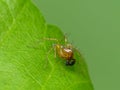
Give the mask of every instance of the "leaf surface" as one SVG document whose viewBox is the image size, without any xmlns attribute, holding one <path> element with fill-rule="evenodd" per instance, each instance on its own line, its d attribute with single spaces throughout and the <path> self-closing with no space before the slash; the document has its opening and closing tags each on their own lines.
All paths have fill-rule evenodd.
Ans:
<svg viewBox="0 0 120 90">
<path fill-rule="evenodd" d="M 64 45 L 63 33 L 61 31 L 58 27 L 51 25 L 47 25 L 42 15 L 38 9 L 34 6 L 30 0 L 1 0 L 0 3 L 0 90 L 75 90 L 93 90 L 93 88 L 88 74 L 87 67 L 84 60 L 77 50 L 75 52 L 76 64 L 73 66 L 66 66 L 65 64 L 65 60 L 62 59 L 57 56 L 55 59 L 54 54 L 54 50 L 52 50 L 47 56 L 47 52 L 53 47 L 53 45 L 57 43 L 53 41 L 47 41 L 43 40 L 44 37 L 51 38 L 51 37 L 60 40 L 62 39 L 61 45 Z"/>
</svg>

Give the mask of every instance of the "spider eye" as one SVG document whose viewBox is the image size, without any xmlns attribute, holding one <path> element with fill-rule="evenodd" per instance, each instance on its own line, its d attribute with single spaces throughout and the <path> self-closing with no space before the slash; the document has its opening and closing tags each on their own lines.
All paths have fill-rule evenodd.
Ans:
<svg viewBox="0 0 120 90">
<path fill-rule="evenodd" d="M 73 66 L 75 64 L 76 60 L 74 59 L 70 59 L 72 60 L 67 60 L 66 63 L 67 66 Z"/>
</svg>

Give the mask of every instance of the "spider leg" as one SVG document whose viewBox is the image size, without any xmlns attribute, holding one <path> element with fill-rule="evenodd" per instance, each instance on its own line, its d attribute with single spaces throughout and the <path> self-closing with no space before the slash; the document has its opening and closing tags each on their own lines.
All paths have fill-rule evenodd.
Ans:
<svg viewBox="0 0 120 90">
<path fill-rule="evenodd" d="M 56 41 L 58 44 L 59 40 L 55 38 L 43 38 L 43 40 L 54 41 Z"/>
<path fill-rule="evenodd" d="M 54 50 L 55 54 L 54 52 L 54 58 L 56 58 L 56 52 L 57 54 L 56 48 L 56 44 L 53 45 Z"/>
<path fill-rule="evenodd" d="M 53 49 L 53 47 L 49 48 L 51 49 L 46 53 L 46 60 L 44 68 L 45 67 L 46 67 L 48 63 L 49 59 L 49 57 L 48 57 L 50 53 Z"/>
<path fill-rule="evenodd" d="M 65 33 L 64 38 L 65 45 L 68 43 L 67 34 L 66 35 Z"/>
<path fill-rule="evenodd" d="M 74 52 L 75 50 L 76 52 L 79 57 L 79 58 L 83 58 L 80 52 L 77 48 L 73 48 Z M 79 60 L 78 63 L 80 63 Z"/>
<path fill-rule="evenodd" d="M 82 56 L 80 52 L 77 48 L 73 48 L 74 51 L 77 51 L 78 55 L 81 56 Z"/>
</svg>

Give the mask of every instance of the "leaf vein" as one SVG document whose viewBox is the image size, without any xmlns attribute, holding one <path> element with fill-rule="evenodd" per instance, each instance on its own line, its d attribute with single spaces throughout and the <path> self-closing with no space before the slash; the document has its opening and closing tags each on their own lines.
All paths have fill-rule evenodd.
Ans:
<svg viewBox="0 0 120 90">
<path fill-rule="evenodd" d="M 0 48 L 2 46 L 4 42 L 7 37 L 8 35 L 9 37 L 10 32 L 11 34 L 12 28 L 14 25 L 16 21 L 16 19 L 14 17 L 12 23 L 9 27 L 8 25 L 8 29 L 5 34 L 1 39 Z M 21 9 L 21 12 L 20 10 L 19 14 L 24 10 L 25 6 L 27 3 L 25 3 Z M 11 10 L 9 9 L 8 7 L 9 11 Z M 7 4 L 6 5 L 9 7 Z M 12 13 L 11 14 L 12 16 Z M 16 16 L 16 18 L 17 18 L 17 17 Z"/>
</svg>

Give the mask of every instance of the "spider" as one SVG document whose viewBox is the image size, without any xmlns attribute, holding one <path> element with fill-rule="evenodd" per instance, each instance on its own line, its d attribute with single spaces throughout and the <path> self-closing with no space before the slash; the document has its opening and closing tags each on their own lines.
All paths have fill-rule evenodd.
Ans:
<svg viewBox="0 0 120 90">
<path fill-rule="evenodd" d="M 64 45 L 59 43 L 59 40 L 55 38 L 42 38 L 45 40 L 54 41 L 58 42 L 57 43 L 53 45 L 53 48 L 55 52 L 55 56 L 56 58 L 56 53 L 60 58 L 64 58 L 62 59 L 66 60 L 66 65 L 69 66 L 73 66 L 75 64 L 76 60 L 74 57 L 74 53 L 73 49 L 77 50 L 78 51 L 77 49 L 73 48 L 73 46 L 69 43 L 68 42 L 67 38 L 66 37 L 64 38 L 65 44 Z M 47 52 L 50 53 L 51 49 Z"/>
</svg>

